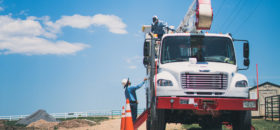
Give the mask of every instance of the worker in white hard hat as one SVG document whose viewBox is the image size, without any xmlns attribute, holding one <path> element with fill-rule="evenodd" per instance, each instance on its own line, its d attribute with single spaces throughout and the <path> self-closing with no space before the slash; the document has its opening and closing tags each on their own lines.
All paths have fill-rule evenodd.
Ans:
<svg viewBox="0 0 280 130">
<path fill-rule="evenodd" d="M 165 24 L 161 21 L 160 22 L 157 16 L 153 16 L 152 21 L 153 19 L 152 28 L 151 29 L 152 33 L 159 35 L 158 36 L 158 38 L 162 39 L 161 38 L 165 32 L 165 30 L 164 29 L 168 26 Z"/>
<path fill-rule="evenodd" d="M 134 123 L 135 123 L 137 116 L 137 106 L 138 102 L 137 101 L 136 90 L 142 87 L 147 79 L 148 78 L 144 78 L 143 82 L 139 84 L 136 86 L 131 86 L 131 81 L 130 83 L 129 78 L 126 78 L 122 80 L 122 84 L 125 90 L 125 95 L 126 99 L 129 99 L 130 103 L 132 118 Z"/>
</svg>

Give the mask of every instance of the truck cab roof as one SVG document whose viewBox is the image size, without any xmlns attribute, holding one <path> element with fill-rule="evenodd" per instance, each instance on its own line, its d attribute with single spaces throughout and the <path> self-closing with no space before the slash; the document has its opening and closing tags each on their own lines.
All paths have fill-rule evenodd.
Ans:
<svg viewBox="0 0 280 130">
<path fill-rule="evenodd" d="M 210 36 L 223 37 L 227 37 L 231 39 L 232 39 L 231 35 L 229 33 L 225 34 L 210 33 L 171 33 L 167 34 L 164 34 L 162 38 L 163 39 L 165 38 L 163 37 L 174 36 Z"/>
</svg>

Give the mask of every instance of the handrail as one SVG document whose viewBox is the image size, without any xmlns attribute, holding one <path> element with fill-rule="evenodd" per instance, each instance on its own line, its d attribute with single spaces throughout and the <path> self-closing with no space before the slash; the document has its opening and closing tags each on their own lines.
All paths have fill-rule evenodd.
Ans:
<svg viewBox="0 0 280 130">
<path fill-rule="evenodd" d="M 79 112 L 73 112 L 57 113 L 51 113 L 50 115 L 57 119 L 58 118 L 64 118 L 64 119 L 68 118 L 72 118 L 87 117 L 94 117 L 107 116 L 111 116 L 113 118 L 115 116 L 121 116 L 121 110 L 107 110 L 103 111 L 93 110 L 95 111 Z M 10 121 L 15 120 L 19 120 L 27 117 L 30 115 L 12 115 L 10 116 L 0 116 L 0 120 L 8 120 Z M 142 113 L 145 110 L 143 109 L 138 109 L 138 114 Z"/>
</svg>

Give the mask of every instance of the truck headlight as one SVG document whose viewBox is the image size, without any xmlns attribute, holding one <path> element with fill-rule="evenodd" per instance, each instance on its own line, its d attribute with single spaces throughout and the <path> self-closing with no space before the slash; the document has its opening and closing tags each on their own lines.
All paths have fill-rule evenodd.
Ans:
<svg viewBox="0 0 280 130">
<path fill-rule="evenodd" d="M 243 108 L 256 108 L 256 102 L 254 101 L 243 101 Z"/>
<path fill-rule="evenodd" d="M 158 81 L 157 79 L 157 84 L 160 86 L 173 86 L 173 84 L 171 80 L 159 79 Z"/>
<path fill-rule="evenodd" d="M 237 81 L 235 85 L 237 87 L 248 87 L 248 84 L 246 80 L 240 80 L 242 81 Z"/>
</svg>

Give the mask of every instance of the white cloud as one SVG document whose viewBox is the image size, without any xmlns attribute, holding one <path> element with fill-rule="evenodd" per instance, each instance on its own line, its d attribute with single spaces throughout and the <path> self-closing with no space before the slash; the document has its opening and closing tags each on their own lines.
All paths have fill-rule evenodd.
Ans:
<svg viewBox="0 0 280 130">
<path fill-rule="evenodd" d="M 30 55 L 35 55 L 33 54 L 39 55 L 54 54 L 58 55 L 73 54 L 78 51 L 80 51 L 87 47 L 88 47 L 88 45 L 80 43 L 71 43 L 64 41 L 60 41 L 52 42 L 48 40 L 42 38 L 34 37 L 10 37 L 8 38 L 2 38 L 0 44 L 0 50 L 2 50 L 1 52 L 5 54 L 12 54 L 16 53 Z"/>
<path fill-rule="evenodd" d="M 125 59 L 126 63 L 130 64 L 138 62 L 141 62 L 142 58 L 143 57 L 138 56 L 134 56 L 134 57 L 127 58 Z"/>
<path fill-rule="evenodd" d="M 27 10 L 23 10 L 19 12 L 19 15 L 23 15 L 27 16 L 28 15 Z"/>
<path fill-rule="evenodd" d="M 31 55 L 37 54 L 41 55 L 50 54 L 62 55 L 69 54 L 73 54 L 90 46 L 82 43 L 71 43 L 64 41 L 52 41 L 47 38 L 50 37 L 54 37 L 51 35 L 56 35 L 48 32 L 42 27 L 39 21 L 36 21 L 36 17 L 28 17 L 24 20 L 20 19 L 13 19 L 10 15 L 6 15 L 4 16 L 0 16 L 0 50 L 1 54 L 15 54 L 13 53 Z"/>
<path fill-rule="evenodd" d="M 63 27 L 64 26 L 70 26 L 74 28 L 87 28 L 92 24 L 91 19 L 91 17 L 89 16 L 85 16 L 77 15 L 78 14 L 71 16 L 62 16 L 62 18 L 56 21 L 56 25 Z"/>
<path fill-rule="evenodd" d="M 62 32 L 61 29 L 64 27 L 68 26 L 73 28 L 84 29 L 88 28 L 93 25 L 96 26 L 100 26 L 104 25 L 108 28 L 110 32 L 118 34 L 122 34 L 127 33 L 125 29 L 126 25 L 123 23 L 119 17 L 112 15 L 104 15 L 100 14 L 93 16 L 82 16 L 77 14 L 72 16 L 63 16 L 55 22 L 50 21 L 50 16 L 45 16 L 40 18 L 32 16 L 30 16 L 25 19 L 16 19 L 11 17 L 11 15 L 0 15 L 0 54 L 13 54 L 38 55 L 54 54 L 57 55 L 73 54 L 86 48 L 90 46 L 83 43 L 72 43 L 61 40 L 59 41 L 55 40 L 57 36 L 57 33 Z"/>
<path fill-rule="evenodd" d="M 136 69 L 138 67 L 134 65 L 132 65 L 128 67 L 131 69 Z"/>
<path fill-rule="evenodd" d="M 108 29 L 109 27 L 109 31 L 113 33 L 121 34 L 125 34 L 128 32 L 125 29 L 126 25 L 124 24 L 120 18 L 114 15 L 105 15 L 99 14 L 97 15 L 96 15 L 92 17 L 92 21 L 94 25 L 101 26 L 103 25 L 107 27 Z"/>
<path fill-rule="evenodd" d="M 128 32 L 124 29 L 126 28 L 126 24 L 124 24 L 120 18 L 114 15 L 107 15 L 99 14 L 92 16 L 83 16 L 76 14 L 72 16 L 61 16 L 63 17 L 55 22 L 48 21 L 47 20 L 46 25 L 49 26 L 49 30 L 53 32 L 58 32 L 60 31 L 62 27 L 69 26 L 73 28 L 85 29 L 93 25 L 94 26 L 104 26 L 108 28 L 110 32 L 118 34 L 125 34 Z"/>
<path fill-rule="evenodd" d="M 128 68 L 131 69 L 136 69 L 137 67 L 137 65 L 141 64 L 142 60 L 142 57 L 138 56 L 133 56 L 135 57 L 127 58 L 126 57 L 125 62 L 129 65 Z"/>
<path fill-rule="evenodd" d="M 44 30 L 39 22 L 34 20 L 32 17 L 28 17 L 26 20 L 16 19 L 10 18 L 12 17 L 7 15 L 5 16 L 0 16 L 0 35 L 3 36 L 38 36 L 43 35 L 44 31 Z"/>
</svg>

